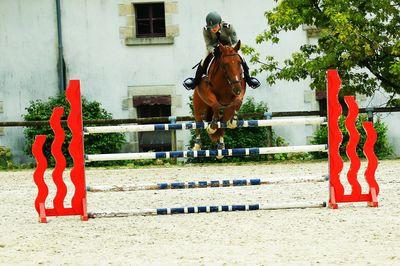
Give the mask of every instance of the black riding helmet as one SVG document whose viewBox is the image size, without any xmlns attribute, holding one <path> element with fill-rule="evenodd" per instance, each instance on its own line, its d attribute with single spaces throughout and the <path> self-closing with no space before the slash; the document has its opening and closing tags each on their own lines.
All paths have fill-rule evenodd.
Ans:
<svg viewBox="0 0 400 266">
<path fill-rule="evenodd" d="M 213 28 L 222 22 L 222 18 L 221 17 L 217 12 L 213 11 L 213 12 L 208 13 L 206 17 L 206 21 L 207 29 L 211 29 Z"/>
</svg>

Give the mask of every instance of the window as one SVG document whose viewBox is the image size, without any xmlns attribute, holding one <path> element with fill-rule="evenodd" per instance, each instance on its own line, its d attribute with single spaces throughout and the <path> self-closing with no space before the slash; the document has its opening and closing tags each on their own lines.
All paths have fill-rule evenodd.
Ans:
<svg viewBox="0 0 400 266">
<path fill-rule="evenodd" d="M 140 38 L 140 37 L 144 38 L 153 37 L 165 37 L 166 35 L 165 18 L 164 3 L 154 3 L 150 4 L 134 4 L 135 9 L 136 19 L 136 37 Z"/>
<path fill-rule="evenodd" d="M 138 118 L 151 117 L 167 117 L 171 115 L 171 96 L 135 96 L 133 99 L 133 103 L 137 110 Z M 172 151 L 172 138 L 171 131 L 155 131 L 153 132 L 139 132 L 138 136 L 139 138 L 139 152 L 156 151 Z"/>
</svg>

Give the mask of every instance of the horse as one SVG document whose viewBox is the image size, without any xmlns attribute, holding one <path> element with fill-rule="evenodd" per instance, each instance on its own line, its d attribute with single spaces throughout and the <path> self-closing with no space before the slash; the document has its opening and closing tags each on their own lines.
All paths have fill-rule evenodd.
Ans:
<svg viewBox="0 0 400 266">
<path fill-rule="evenodd" d="M 225 122 L 228 128 L 233 129 L 237 127 L 238 118 L 237 113 L 241 106 L 246 90 L 246 83 L 243 76 L 242 59 L 238 53 L 241 44 L 240 39 L 234 47 L 227 45 L 219 44 L 217 48 L 217 52 L 209 68 L 207 75 L 203 77 L 200 83 L 195 89 L 193 96 L 194 117 L 196 122 L 201 122 L 203 121 L 210 122 L 206 128 L 207 133 L 213 142 L 217 142 L 217 149 L 225 149 L 224 138 L 224 129 L 218 127 L 218 122 Z M 196 137 L 195 144 L 192 150 L 201 150 L 201 145 L 200 130 L 196 128 Z"/>
</svg>

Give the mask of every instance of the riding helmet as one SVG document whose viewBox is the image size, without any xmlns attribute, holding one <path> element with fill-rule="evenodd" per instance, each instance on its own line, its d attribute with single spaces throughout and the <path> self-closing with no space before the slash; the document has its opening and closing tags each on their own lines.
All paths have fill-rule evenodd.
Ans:
<svg viewBox="0 0 400 266">
<path fill-rule="evenodd" d="M 208 29 L 212 29 L 213 28 L 222 22 L 222 18 L 221 17 L 217 12 L 213 11 L 213 12 L 208 13 L 206 17 L 206 24 Z"/>
</svg>

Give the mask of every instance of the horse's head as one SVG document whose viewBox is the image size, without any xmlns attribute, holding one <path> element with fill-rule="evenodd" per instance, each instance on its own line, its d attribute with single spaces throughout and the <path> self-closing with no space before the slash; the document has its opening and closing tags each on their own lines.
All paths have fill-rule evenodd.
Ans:
<svg viewBox="0 0 400 266">
<path fill-rule="evenodd" d="M 241 42 L 239 40 L 235 47 L 227 46 L 220 44 L 219 46 L 221 58 L 220 59 L 220 66 L 222 67 L 226 79 L 231 88 L 233 94 L 237 96 L 242 92 L 243 79 L 242 60 L 238 52 L 240 48 Z"/>
</svg>

